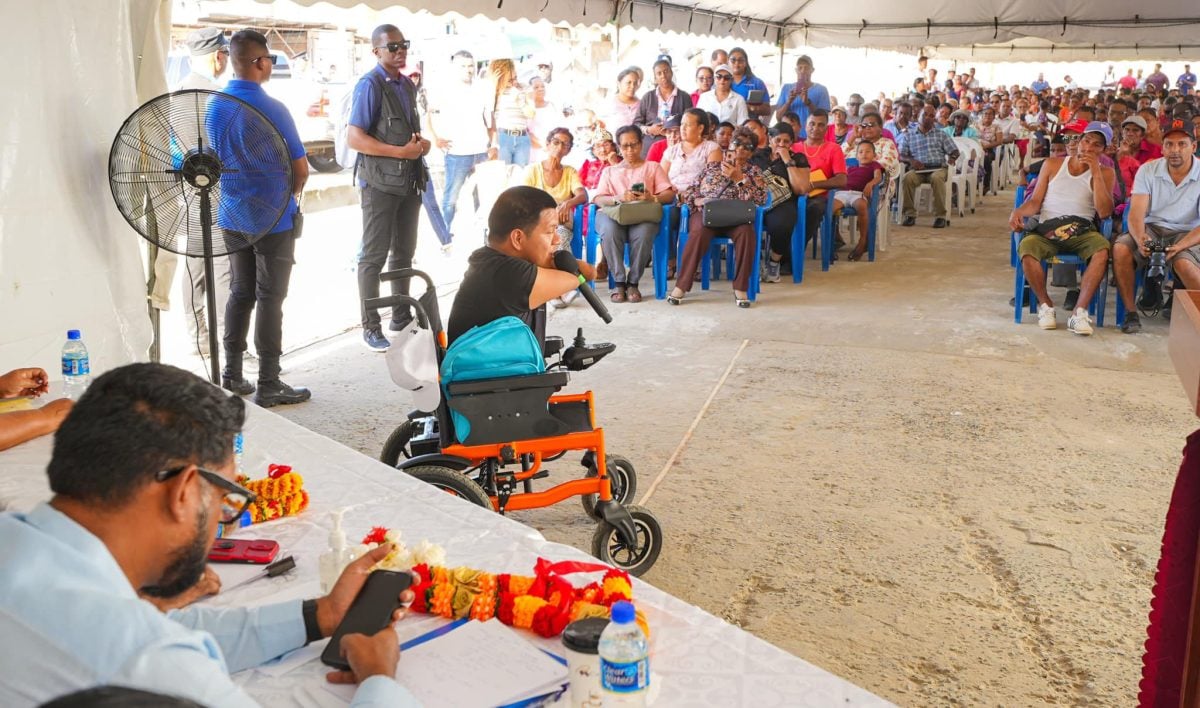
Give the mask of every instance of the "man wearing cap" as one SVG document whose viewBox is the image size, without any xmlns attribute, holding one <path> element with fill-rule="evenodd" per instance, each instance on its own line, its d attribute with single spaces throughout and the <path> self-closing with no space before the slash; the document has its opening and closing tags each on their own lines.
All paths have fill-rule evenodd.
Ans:
<svg viewBox="0 0 1200 708">
<path fill-rule="evenodd" d="M 1124 333 L 1133 333 L 1141 330 L 1134 297 L 1134 269 L 1144 267 L 1148 261 L 1150 240 L 1167 244 L 1166 260 L 1187 289 L 1200 289 L 1200 162 L 1194 155 L 1196 144 L 1194 126 L 1187 118 L 1174 118 L 1164 131 L 1162 147 L 1163 157 L 1146 163 L 1137 171 L 1128 214 L 1128 232 L 1118 237 L 1113 247 L 1114 269 L 1119 290 L 1127 310 L 1122 328 Z"/>
<path fill-rule="evenodd" d="M 1118 148 L 1118 154 L 1133 157 L 1140 165 L 1157 158 L 1162 157 L 1162 147 L 1146 141 L 1147 124 L 1144 118 L 1136 114 L 1126 118 L 1123 122 L 1121 128 L 1121 142 Z"/>
<path fill-rule="evenodd" d="M 723 64 L 715 67 L 713 90 L 700 94 L 698 108 L 718 116 L 718 122 L 726 121 L 740 127 L 749 117 L 748 109 L 743 97 L 732 90 L 733 74 L 729 65 Z"/>
<path fill-rule="evenodd" d="M 304 402 L 312 396 L 308 389 L 291 387 L 280 380 L 282 347 L 283 303 L 287 295 L 294 260 L 298 206 L 294 196 L 302 193 L 309 171 L 305 150 L 290 113 L 283 103 L 269 96 L 261 86 L 270 79 L 274 64 L 265 36 L 255 30 L 242 30 L 232 36 L 229 47 L 235 78 L 229 81 L 223 92 L 254 106 L 278 129 L 284 140 L 292 168 L 292 183 L 287 207 L 270 233 L 253 240 L 252 246 L 229 254 L 231 274 L 230 295 L 226 306 L 223 345 L 226 360 L 222 378 L 223 387 L 240 395 L 255 393 L 255 403 L 263 407 Z M 255 199 L 264 199 L 263 187 L 251 179 L 222 182 L 223 204 L 237 204 Z M 252 313 L 255 320 L 254 343 L 260 360 L 257 387 L 244 380 L 242 366 Z M 243 142 L 237 122 L 233 122 L 214 143 L 219 154 L 229 149 L 239 149 Z M 220 208 L 217 223 L 224 226 Z"/>
<path fill-rule="evenodd" d="M 178 86 L 178 90 L 201 90 L 218 91 L 222 88 L 218 82 L 227 69 L 229 55 L 228 42 L 222 30 L 215 28 L 204 28 L 190 33 L 186 40 L 190 58 L 190 72 Z M 184 318 L 189 337 L 189 343 L 202 357 L 208 354 L 208 335 L 204 262 L 202 258 L 187 257 L 184 262 L 186 279 L 181 283 L 186 310 Z M 223 331 L 224 313 L 229 294 L 230 276 L 229 261 L 226 256 L 213 257 L 213 271 L 216 282 L 217 332 Z M 156 262 L 157 282 L 152 300 L 166 302 L 178 260 L 176 255 L 160 249 Z"/>
<path fill-rule="evenodd" d="M 1109 243 L 1095 227 L 1095 218 L 1106 219 L 1112 214 L 1114 205 L 1112 188 L 1115 178 L 1112 168 L 1101 166 L 1100 158 L 1111 139 L 1111 128 L 1105 123 L 1076 121 L 1063 127 L 1067 140 L 1075 142 L 1076 148 L 1068 158 L 1048 158 L 1042 164 L 1032 196 L 1011 213 L 1009 224 L 1013 230 L 1024 232 L 1018 251 L 1027 282 L 1039 301 L 1038 322 L 1042 329 L 1056 329 L 1055 308 L 1048 295 L 1042 263 L 1061 253 L 1077 255 L 1088 264 L 1081 284 L 1079 301 L 1084 306 L 1075 308 L 1068 322 L 1068 329 L 1073 333 L 1086 336 L 1094 331 L 1086 308 L 1107 270 Z M 1032 227 L 1025 225 L 1025 219 L 1037 215 L 1037 223 Z"/>
<path fill-rule="evenodd" d="M 775 119 L 782 122 L 785 113 L 794 112 L 799 116 L 801 126 L 805 126 L 796 139 L 803 140 L 807 137 L 806 130 L 809 115 L 813 109 L 819 108 L 827 112 L 831 109 L 829 94 L 825 86 L 812 81 L 814 67 L 812 59 L 807 55 L 802 55 L 797 60 L 795 68 L 797 79 L 794 83 L 785 84 L 780 91 L 780 100 L 775 109 Z"/>
<path fill-rule="evenodd" d="M 951 137 L 963 137 L 978 140 L 980 139 L 980 135 L 977 129 L 970 125 L 970 114 L 964 110 L 956 110 L 951 113 L 949 124 L 942 129 Z"/>
<path fill-rule="evenodd" d="M 379 64 L 359 79 L 354 89 L 346 143 L 360 154 L 356 171 L 360 178 L 363 231 L 357 274 L 364 343 L 372 351 L 384 352 L 391 346 L 383 334 L 379 311 L 363 306 L 363 302 L 379 295 L 379 275 L 386 261 L 390 270 L 410 268 L 416 245 L 419 214 L 428 177 L 423 158 L 430 151 L 431 143 L 420 136 L 421 124 L 416 105 L 416 87 L 402 72 L 406 65 L 409 43 L 395 25 L 385 24 L 375 28 L 371 35 L 373 51 Z M 393 310 L 389 329 L 401 332 L 411 319 L 408 307 L 398 307 Z M 409 278 L 394 281 L 393 292 L 408 294 Z"/>
</svg>

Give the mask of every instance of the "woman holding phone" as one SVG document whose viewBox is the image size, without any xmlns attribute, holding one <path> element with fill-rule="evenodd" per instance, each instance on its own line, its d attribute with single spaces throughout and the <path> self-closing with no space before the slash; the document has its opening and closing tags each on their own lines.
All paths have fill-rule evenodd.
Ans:
<svg viewBox="0 0 1200 708">
<path fill-rule="evenodd" d="M 766 205 L 767 194 L 762 173 L 750 160 L 758 146 L 758 136 L 746 127 L 735 131 L 731 144 L 733 148 L 722 161 L 706 165 L 697 183 L 680 195 L 681 202 L 690 204 L 692 210 L 688 226 L 689 237 L 682 253 L 675 287 L 667 298 L 670 304 L 678 306 L 693 284 L 695 274 L 717 231 L 704 225 L 703 205 L 710 200 L 733 199 L 749 201 L 759 206 Z M 735 250 L 734 301 L 739 308 L 751 307 L 747 292 L 752 268 L 760 267 L 755 258 L 756 235 L 753 224 L 742 224 L 720 231 L 733 240 Z"/>
<path fill-rule="evenodd" d="M 646 161 L 642 156 L 643 134 L 638 127 L 630 125 L 620 128 L 616 135 L 616 144 L 623 158 L 622 162 L 607 167 L 601 176 L 594 200 L 598 207 L 612 207 L 625 203 L 650 201 L 657 205 L 668 204 L 675 198 L 675 191 L 660 164 Z M 654 241 L 659 231 L 659 220 L 623 225 L 598 209 L 596 220 L 596 231 L 600 234 L 603 253 L 615 285 L 610 297 L 613 303 L 641 302 L 643 298 L 638 286 L 640 278 L 650 260 Z M 628 244 L 630 252 L 628 270 L 625 265 L 625 248 Z"/>
</svg>

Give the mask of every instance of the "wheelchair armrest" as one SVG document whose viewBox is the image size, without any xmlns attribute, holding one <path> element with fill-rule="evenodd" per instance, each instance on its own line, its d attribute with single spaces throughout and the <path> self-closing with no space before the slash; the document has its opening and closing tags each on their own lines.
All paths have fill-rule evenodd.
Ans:
<svg viewBox="0 0 1200 708">
<path fill-rule="evenodd" d="M 454 382 L 447 385 L 447 393 L 451 396 L 456 396 L 524 390 L 538 388 L 560 388 L 568 383 L 570 377 L 566 372 L 557 371 L 538 374 L 509 377 L 493 378 Z"/>
</svg>

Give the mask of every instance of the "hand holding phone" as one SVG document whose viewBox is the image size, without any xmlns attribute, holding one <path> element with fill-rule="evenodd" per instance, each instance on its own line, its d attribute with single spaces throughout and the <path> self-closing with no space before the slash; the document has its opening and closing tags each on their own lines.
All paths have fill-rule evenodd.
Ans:
<svg viewBox="0 0 1200 708">
<path fill-rule="evenodd" d="M 347 635 L 367 635 L 373 642 L 380 641 L 375 638 L 381 631 L 390 627 L 394 614 L 402 607 L 400 594 L 410 586 L 413 580 L 411 573 L 377 570 L 370 574 L 334 632 L 321 657 L 322 663 L 344 671 L 351 671 L 351 664 L 347 658 L 347 651 L 352 652 L 354 646 L 349 646 L 345 652 L 342 647 L 342 638 Z M 396 641 L 393 632 L 389 640 Z M 362 640 L 354 639 L 352 643 Z"/>
</svg>

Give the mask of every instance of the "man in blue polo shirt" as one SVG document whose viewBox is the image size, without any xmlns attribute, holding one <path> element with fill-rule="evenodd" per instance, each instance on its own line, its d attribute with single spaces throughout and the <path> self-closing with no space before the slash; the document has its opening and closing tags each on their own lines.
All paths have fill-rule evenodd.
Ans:
<svg viewBox="0 0 1200 708">
<path fill-rule="evenodd" d="M 785 84 L 781 89 L 779 102 L 775 108 L 776 120 L 783 120 L 783 116 L 792 111 L 799 116 L 801 128 L 798 139 L 803 140 L 807 138 L 805 130 L 811 110 L 818 108 L 828 112 L 831 108 L 829 95 L 826 87 L 811 80 L 814 68 L 811 58 L 804 54 L 797 59 L 796 70 L 797 82 Z"/>
<path fill-rule="evenodd" d="M 1189 96 L 1197 84 L 1197 76 L 1191 72 L 1189 64 L 1184 64 L 1184 73 L 1177 77 L 1176 86 L 1180 91 L 1183 96 Z"/>
<path fill-rule="evenodd" d="M 268 95 L 261 86 L 270 79 L 275 59 L 269 51 L 265 36 L 255 30 L 243 30 L 234 34 L 228 42 L 234 77 L 223 91 L 257 108 L 282 134 L 292 165 L 292 177 L 286 209 L 270 233 L 260 238 L 250 238 L 254 245 L 229 254 L 231 274 L 230 296 L 226 306 L 223 346 L 226 361 L 222 379 L 223 387 L 240 395 L 255 393 L 255 402 L 262 407 L 305 402 L 312 396 L 308 389 L 288 386 L 279 379 L 282 348 L 282 306 L 287 294 L 294 257 L 296 235 L 292 217 L 299 210 L 294 195 L 301 193 L 309 175 L 306 153 L 293 120 L 284 104 Z M 265 178 L 261 180 L 228 179 L 222 183 L 223 205 L 235 205 L 277 190 L 277 186 Z M 249 332 L 250 318 L 257 307 L 255 345 L 259 360 L 258 389 L 242 377 L 242 358 Z M 248 123 L 234 119 L 228 120 L 228 128 L 219 135 L 221 142 L 216 144 L 217 153 L 227 154 L 229 150 L 252 150 L 253 146 L 245 145 L 241 131 L 252 130 Z M 218 222 L 229 231 L 237 231 L 221 223 L 222 219 L 239 218 L 232 212 L 218 215 Z"/>
<path fill-rule="evenodd" d="M 409 43 L 395 25 L 385 24 L 372 31 L 372 48 L 379 64 L 359 79 L 354 89 L 347 139 L 348 146 L 360 153 L 356 170 L 360 179 L 363 234 L 357 272 L 360 301 L 379 296 L 379 275 L 386 261 L 390 270 L 410 268 L 415 250 L 423 192 L 428 182 L 428 174 L 422 158 L 430 151 L 431 143 L 420 136 L 420 121 L 416 105 L 416 86 L 400 71 L 405 68 Z M 379 312 L 360 305 L 364 344 L 371 350 L 382 352 L 389 348 L 389 341 L 383 336 Z M 401 331 L 412 318 L 405 306 L 393 309 L 389 330 Z M 393 293 L 408 293 L 408 278 L 393 283 Z"/>
</svg>

